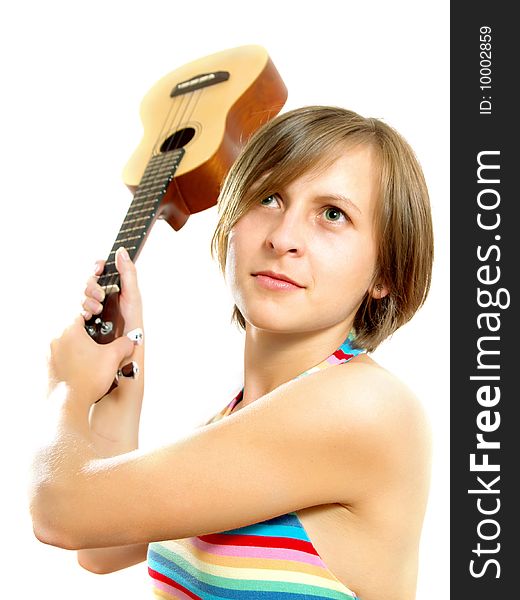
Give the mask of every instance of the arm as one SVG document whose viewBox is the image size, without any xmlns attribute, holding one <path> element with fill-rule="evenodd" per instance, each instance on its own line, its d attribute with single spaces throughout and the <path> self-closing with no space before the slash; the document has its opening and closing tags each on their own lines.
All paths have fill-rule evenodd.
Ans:
<svg viewBox="0 0 520 600">
<path fill-rule="evenodd" d="M 90 429 L 96 454 L 107 458 L 119 455 L 137 449 L 140 417 L 144 388 L 144 345 L 134 347 L 133 358 L 140 367 L 139 379 L 132 381 L 121 379 L 117 388 L 90 409 Z M 146 559 L 148 543 L 103 548 L 79 549 L 77 553 L 78 563 L 84 568 L 95 573 L 108 573 L 134 565 Z M 143 328 L 142 310 L 134 263 L 126 264 L 117 252 L 116 261 L 122 284 L 122 290 L 120 298 L 120 306 L 125 322 L 125 332 L 138 327 Z M 85 320 L 100 312 L 104 293 L 97 283 L 98 276 L 102 273 L 104 265 L 103 261 L 97 261 L 95 275 L 88 280 L 83 303 Z"/>
<path fill-rule="evenodd" d="M 373 368 L 361 363 L 350 362 L 281 386 L 235 414 L 197 430 L 174 443 L 150 452 L 134 451 L 109 459 L 97 456 L 92 446 L 86 421 L 87 406 L 97 397 L 90 381 L 78 387 L 78 374 L 67 374 L 53 392 L 59 405 L 59 419 L 52 440 L 36 457 L 35 463 L 43 477 L 33 479 L 32 514 L 36 534 L 46 542 L 66 548 L 103 547 L 181 538 L 237 528 L 305 507 L 341 501 L 354 507 L 402 478 L 404 456 L 400 446 L 393 443 L 413 426 L 413 420 L 403 418 L 403 388 Z M 72 327 L 57 344 L 54 350 L 68 352 L 69 344 L 90 345 Z"/>
<path fill-rule="evenodd" d="M 87 570 L 97 574 L 106 574 L 135 565 L 147 559 L 148 542 L 103 548 L 86 548 L 77 550 L 77 559 L 80 566 Z M 129 426 L 127 432 L 128 444 L 123 443 L 119 445 L 113 442 L 107 441 L 103 437 L 97 436 L 94 443 L 96 454 L 106 457 L 117 456 L 136 449 L 138 444 L 132 440 L 137 440 L 138 431 Z M 97 423 L 102 423 L 100 417 Z M 97 404 L 93 409 L 98 408 Z"/>
</svg>

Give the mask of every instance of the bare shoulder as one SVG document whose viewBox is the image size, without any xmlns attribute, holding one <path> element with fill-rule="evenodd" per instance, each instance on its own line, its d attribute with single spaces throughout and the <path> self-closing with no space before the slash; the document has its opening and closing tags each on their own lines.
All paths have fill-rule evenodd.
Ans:
<svg viewBox="0 0 520 600">
<path fill-rule="evenodd" d="M 327 404 L 338 418 L 345 417 L 351 422 L 355 421 L 377 429 L 379 434 L 387 431 L 387 435 L 394 435 L 412 428 L 428 438 L 430 434 L 430 427 L 427 415 L 419 398 L 404 382 L 366 355 L 359 355 L 347 363 L 323 370 L 309 378 L 309 391 L 320 389 L 320 397 L 327 393 Z M 318 395 L 310 393 L 314 398 Z"/>
<path fill-rule="evenodd" d="M 367 470 L 372 476 L 370 480 L 374 486 L 381 485 L 381 478 L 390 481 L 402 481 L 403 470 L 426 481 L 429 473 L 431 452 L 431 429 L 427 414 L 419 398 L 404 382 L 366 355 L 360 355 L 346 363 L 323 370 L 308 378 L 309 397 L 321 405 L 320 425 L 329 428 L 338 441 L 338 450 L 343 450 L 345 469 Z"/>
<path fill-rule="evenodd" d="M 392 428 L 395 427 L 399 430 L 412 426 L 416 431 L 418 427 L 421 433 L 429 438 L 430 430 L 428 418 L 420 399 L 402 380 L 380 365 L 370 357 L 366 355 L 360 355 L 347 364 L 341 366 L 334 374 L 338 379 L 338 383 L 343 384 L 345 390 L 349 391 L 348 396 L 353 402 L 353 396 L 358 397 L 358 407 L 361 413 L 367 415 L 373 414 L 376 423 L 380 423 L 392 433 Z M 350 365 L 350 369 L 345 368 Z"/>
</svg>

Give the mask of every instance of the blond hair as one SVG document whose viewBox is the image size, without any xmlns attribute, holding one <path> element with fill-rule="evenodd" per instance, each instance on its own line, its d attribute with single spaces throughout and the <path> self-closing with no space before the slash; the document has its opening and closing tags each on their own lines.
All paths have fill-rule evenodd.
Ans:
<svg viewBox="0 0 520 600">
<path fill-rule="evenodd" d="M 281 114 L 258 130 L 248 142 L 231 168 L 223 184 L 218 202 L 219 219 L 211 243 L 212 257 L 216 254 L 221 270 L 225 273 L 228 239 L 231 229 L 253 204 L 287 185 L 309 170 L 328 165 L 337 157 L 340 150 L 361 144 L 373 147 L 378 159 L 380 200 L 376 209 L 374 224 L 378 249 L 374 278 L 354 317 L 355 344 L 372 352 L 380 343 L 410 319 L 424 302 L 430 288 L 433 257 L 433 234 L 429 197 L 423 173 L 412 149 L 399 133 L 379 119 L 363 117 L 352 111 L 336 107 L 308 106 Z M 382 298 L 374 297 L 370 290 L 377 283 L 383 283 L 390 292 Z M 232 318 L 244 330 L 246 320 L 235 305 Z"/>
</svg>

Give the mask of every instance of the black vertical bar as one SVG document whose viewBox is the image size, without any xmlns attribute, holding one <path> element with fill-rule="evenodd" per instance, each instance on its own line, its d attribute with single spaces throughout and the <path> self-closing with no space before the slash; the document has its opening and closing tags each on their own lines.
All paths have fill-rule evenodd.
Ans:
<svg viewBox="0 0 520 600">
<path fill-rule="evenodd" d="M 516 164 L 520 153 L 518 145 L 518 104 L 514 91 L 517 87 L 520 32 L 512 12 L 515 3 L 475 1 L 451 3 L 451 490 L 451 597 L 475 600 L 518 597 L 516 547 L 520 506 L 518 488 L 520 474 L 516 464 L 520 457 L 519 384 L 520 362 L 515 342 L 520 332 L 517 318 L 520 268 L 518 213 L 520 193 L 516 186 L 520 169 Z"/>
</svg>

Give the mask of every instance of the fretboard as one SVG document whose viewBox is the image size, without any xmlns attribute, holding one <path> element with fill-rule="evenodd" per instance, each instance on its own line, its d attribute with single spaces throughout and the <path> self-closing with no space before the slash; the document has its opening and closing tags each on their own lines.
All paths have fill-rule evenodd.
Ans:
<svg viewBox="0 0 520 600">
<path fill-rule="evenodd" d="M 107 287 L 107 293 L 113 290 L 113 286 L 119 287 L 119 277 L 115 264 L 115 252 L 120 246 L 124 246 L 128 252 L 132 260 L 134 260 L 145 240 L 146 236 L 154 222 L 161 202 L 183 156 L 185 151 L 182 147 L 156 156 L 151 159 L 147 166 L 107 259 L 104 270 L 98 281 L 99 285 Z"/>
</svg>

